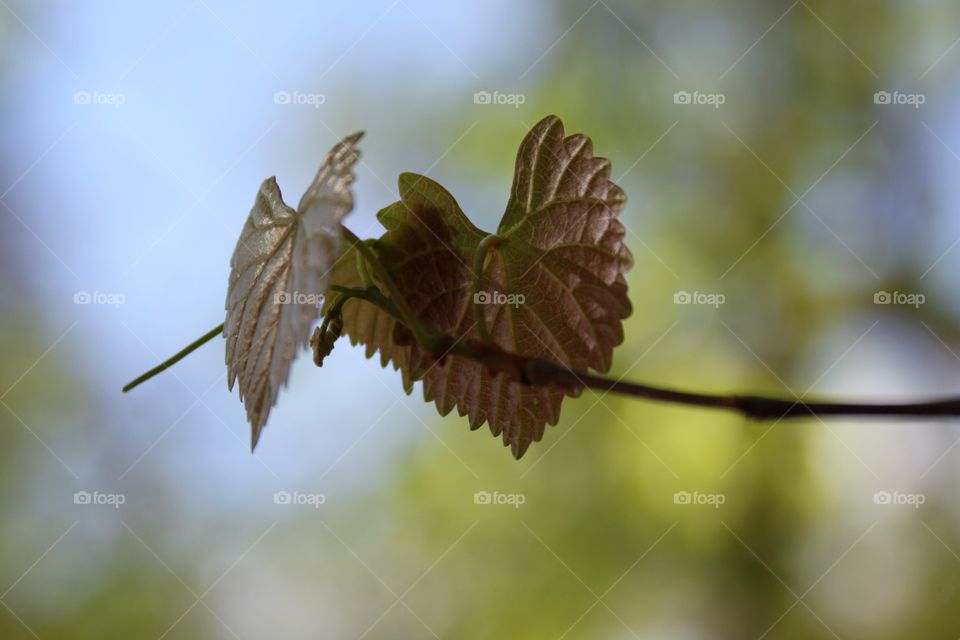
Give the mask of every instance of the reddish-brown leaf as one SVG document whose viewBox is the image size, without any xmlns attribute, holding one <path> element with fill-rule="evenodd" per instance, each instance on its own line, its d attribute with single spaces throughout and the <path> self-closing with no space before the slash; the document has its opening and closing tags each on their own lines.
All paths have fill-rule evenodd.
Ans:
<svg viewBox="0 0 960 640">
<path fill-rule="evenodd" d="M 580 134 L 565 137 L 561 120 L 551 115 L 537 124 L 524 138 L 518 154 L 513 186 L 507 208 L 477 278 L 473 267 L 481 242 L 489 235 L 474 226 L 445 189 L 425 176 L 401 174 L 399 181 L 401 199 L 377 214 L 388 231 L 374 243 L 374 250 L 420 322 L 459 340 L 480 338 L 475 303 L 494 343 L 507 351 L 551 360 L 575 370 L 609 370 L 613 348 L 623 340 L 622 321 L 631 311 L 624 274 L 633 261 L 623 241 L 624 227 L 617 217 L 626 199 L 621 189 L 610 180 L 610 161 L 593 156 L 590 139 Z M 562 398 L 577 391 L 524 385 L 500 373 L 487 372 L 478 362 L 455 356 L 436 358 L 417 344 L 401 345 L 394 341 L 394 319 L 367 302 L 351 301 L 344 308 L 344 329 L 353 342 L 366 344 L 368 357 L 380 349 L 382 363 L 392 362 L 403 373 L 405 390 L 410 391 L 414 380 L 423 380 L 425 399 L 435 402 L 442 416 L 456 408 L 476 429 L 486 421 L 518 458 L 543 435 L 545 425 L 558 422 Z M 365 284 L 354 250 L 344 253 L 331 281 L 346 287 Z"/>
</svg>

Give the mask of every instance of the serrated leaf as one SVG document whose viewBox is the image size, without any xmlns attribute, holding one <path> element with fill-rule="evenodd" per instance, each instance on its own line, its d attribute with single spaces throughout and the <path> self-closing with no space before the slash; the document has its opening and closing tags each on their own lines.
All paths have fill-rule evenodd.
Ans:
<svg viewBox="0 0 960 640">
<path fill-rule="evenodd" d="M 275 178 L 269 178 L 262 183 L 231 260 L 224 329 L 229 389 L 237 382 L 251 428 L 251 446 L 255 447 L 280 388 L 286 383 L 292 361 L 299 350 L 307 344 L 311 326 L 320 314 L 320 295 L 326 288 L 330 272 L 340 251 L 339 221 L 353 208 L 353 198 L 349 187 L 354 177 L 351 169 L 360 155 L 354 144 L 363 136 L 361 131 L 342 140 L 328 154 L 296 211 L 285 204 Z"/>
<path fill-rule="evenodd" d="M 590 140 L 581 134 L 565 138 L 561 121 L 552 115 L 539 122 L 524 139 L 519 150 L 510 200 L 497 233 L 499 239 L 487 254 L 481 275 L 482 315 L 493 342 L 507 351 L 554 361 L 575 370 L 609 370 L 613 347 L 623 341 L 622 320 L 631 312 L 624 274 L 633 261 L 623 241 L 624 229 L 617 216 L 625 201 L 624 192 L 609 179 L 610 162 L 593 156 Z M 421 323 L 460 339 L 481 339 L 474 312 L 474 261 L 481 242 L 488 234 L 473 226 L 448 191 L 425 176 L 402 174 L 399 181 L 401 200 L 377 214 L 388 231 L 373 245 L 379 257 Z M 435 402 L 442 416 L 456 407 L 474 429 L 488 421 L 494 435 L 500 434 L 517 458 L 543 436 L 545 424 L 556 424 L 564 395 L 577 395 L 576 390 L 523 385 L 501 373 L 491 374 L 475 361 L 454 356 L 438 361 L 416 344 L 407 346 L 395 344 L 393 319 L 368 303 L 350 302 L 344 309 L 344 327 L 352 341 L 366 344 L 368 357 L 379 348 L 384 366 L 388 360 L 401 370 L 408 393 L 414 380 L 423 380 L 425 399 Z M 356 285 L 361 275 L 347 259 L 335 276 Z"/>
</svg>

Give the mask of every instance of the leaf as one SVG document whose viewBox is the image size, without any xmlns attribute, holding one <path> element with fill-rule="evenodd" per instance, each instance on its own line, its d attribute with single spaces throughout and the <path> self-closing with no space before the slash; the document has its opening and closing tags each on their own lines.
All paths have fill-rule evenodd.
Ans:
<svg viewBox="0 0 960 640">
<path fill-rule="evenodd" d="M 237 382 L 251 428 L 251 446 L 255 447 L 281 387 L 286 384 L 291 363 L 299 349 L 307 344 L 311 326 L 317 319 L 331 269 L 340 251 L 339 226 L 342 218 L 354 208 L 350 184 L 354 178 L 352 168 L 360 154 L 354 147 L 363 134 L 359 131 L 334 146 L 324 160 L 314 180 L 302 198 L 296 211 L 285 204 L 275 178 L 268 178 L 262 184 L 231 259 L 224 328 L 229 389 Z"/>
<path fill-rule="evenodd" d="M 537 124 L 524 139 L 519 150 L 511 198 L 482 266 L 480 277 L 481 315 L 495 345 L 523 356 L 546 358 L 575 370 L 609 370 L 613 347 L 623 341 L 622 321 L 631 311 L 624 274 L 633 260 L 623 241 L 624 227 L 617 217 L 626 200 L 622 190 L 609 179 L 610 161 L 593 157 L 591 141 L 583 135 L 564 136 L 561 120 L 551 115 Z M 449 193 L 427 177 L 404 173 L 399 180 L 400 200 L 377 214 L 388 231 L 373 245 L 379 258 L 421 323 L 462 340 L 481 338 L 474 311 L 475 261 L 481 242 L 489 235 L 472 225 Z M 344 308 L 344 327 L 353 342 L 366 343 L 368 357 L 379 348 L 383 365 L 390 361 L 403 372 L 405 389 L 409 392 L 414 380 L 423 380 L 425 399 L 434 401 L 443 416 L 456 407 L 474 429 L 487 422 L 519 459 L 531 442 L 540 440 L 546 424 L 557 424 L 563 395 L 577 395 L 577 390 L 523 385 L 501 373 L 492 374 L 474 361 L 455 356 L 436 360 L 416 344 L 406 346 L 395 344 L 393 319 L 371 305 L 350 301 Z M 333 280 L 355 286 L 361 275 L 346 252 Z"/>
<path fill-rule="evenodd" d="M 464 271 L 467 263 L 461 253 L 471 259 L 476 246 L 485 234 L 470 223 L 450 194 L 430 179 L 405 172 L 399 178 L 401 201 L 387 207 L 378 213 L 378 219 L 389 229 L 382 238 L 372 242 L 372 249 L 391 273 L 401 291 L 422 322 L 442 332 L 453 332 L 460 314 L 452 311 L 453 298 L 443 300 L 443 304 L 432 304 L 430 298 L 439 291 L 454 289 L 472 276 Z M 403 373 L 404 390 L 410 394 L 414 380 L 421 379 L 427 365 L 418 364 L 425 357 L 418 348 L 414 353 L 418 362 L 416 369 L 410 365 L 412 345 L 396 343 L 397 324 L 392 317 L 375 306 L 358 300 L 351 300 L 344 305 L 342 313 L 343 326 L 352 343 L 366 345 L 366 356 L 371 357 L 379 349 L 383 366 L 390 362 Z M 370 284 L 369 277 L 364 272 L 362 259 L 352 247 L 345 250 L 337 261 L 331 276 L 331 283 L 346 287 L 357 288 Z M 451 250 L 447 245 L 456 238 L 465 238 L 458 250 Z M 405 224 L 411 211 L 417 213 Z M 329 295 L 325 314 L 332 300 Z"/>
</svg>

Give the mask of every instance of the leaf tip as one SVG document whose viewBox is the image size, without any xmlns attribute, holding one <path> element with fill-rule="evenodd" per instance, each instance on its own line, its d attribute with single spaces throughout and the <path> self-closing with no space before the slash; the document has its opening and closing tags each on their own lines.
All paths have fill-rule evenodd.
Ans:
<svg viewBox="0 0 960 640">
<path fill-rule="evenodd" d="M 527 439 L 515 439 L 509 443 L 512 454 L 516 460 L 520 460 L 524 455 L 528 449 L 532 441 Z"/>
<path fill-rule="evenodd" d="M 250 449 L 252 455 L 254 453 L 259 441 L 264 425 L 260 420 L 255 422 L 251 422 L 251 438 Z"/>
<path fill-rule="evenodd" d="M 412 190 L 419 183 L 424 180 L 429 180 L 426 176 L 413 172 L 401 172 L 398 177 L 398 187 L 401 195 Z"/>
</svg>

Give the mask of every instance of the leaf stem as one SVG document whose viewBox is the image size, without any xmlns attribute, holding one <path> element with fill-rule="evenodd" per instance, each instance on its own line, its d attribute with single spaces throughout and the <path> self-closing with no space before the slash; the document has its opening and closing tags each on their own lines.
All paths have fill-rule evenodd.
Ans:
<svg viewBox="0 0 960 640">
<path fill-rule="evenodd" d="M 485 237 L 479 244 L 474 257 L 473 272 L 474 277 L 473 296 L 471 302 L 473 314 L 481 340 L 488 342 L 492 341 L 478 295 L 481 291 L 484 268 L 488 251 L 499 246 L 503 239 L 494 233 Z"/>
<path fill-rule="evenodd" d="M 121 390 L 125 393 L 168 368 L 185 357 L 198 348 L 218 335 L 222 334 L 224 325 L 220 324 L 160 364 L 139 376 L 124 386 Z"/>
<path fill-rule="evenodd" d="M 431 332 L 420 322 L 395 284 L 390 274 L 367 243 L 360 239 L 344 225 L 340 227 L 342 237 L 353 245 L 366 262 L 373 270 L 375 276 L 388 295 L 389 302 L 393 305 L 396 313 L 404 324 L 414 333 L 414 337 L 432 353 L 437 352 L 437 343 L 435 334 Z"/>
<path fill-rule="evenodd" d="M 357 288 L 345 287 L 338 285 L 331 285 L 330 289 L 342 295 L 335 304 L 339 302 L 341 306 L 350 299 L 355 298 L 369 302 L 377 306 L 390 315 L 396 320 L 403 321 L 395 305 L 383 295 L 374 284 L 365 288 Z"/>
</svg>

